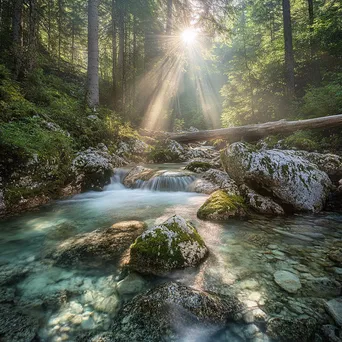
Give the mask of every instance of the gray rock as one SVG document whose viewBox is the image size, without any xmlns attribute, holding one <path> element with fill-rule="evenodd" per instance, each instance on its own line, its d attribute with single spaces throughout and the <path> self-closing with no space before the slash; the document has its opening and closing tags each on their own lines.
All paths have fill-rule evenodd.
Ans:
<svg viewBox="0 0 342 342">
<path fill-rule="evenodd" d="M 301 283 L 298 277 L 294 274 L 290 272 L 286 271 L 278 271 L 274 273 L 274 279 L 275 281 L 281 288 L 290 293 L 296 293 L 301 287 Z"/>
<path fill-rule="evenodd" d="M 112 333 L 112 342 L 134 341 L 157 342 L 166 340 L 171 341 L 180 341 L 189 328 L 194 329 L 205 326 L 210 327 L 214 324 L 221 328 L 229 321 L 235 319 L 242 308 L 241 304 L 235 297 L 229 296 L 220 297 L 214 294 L 203 292 L 176 283 L 170 282 L 157 287 L 135 298 L 123 307 L 113 322 Z"/>
<path fill-rule="evenodd" d="M 146 282 L 142 277 L 135 273 L 130 273 L 127 277 L 120 281 L 117 285 L 117 290 L 119 294 L 119 295 L 123 296 L 128 295 L 133 295 L 142 292 L 142 290 L 144 290 L 146 286 Z"/>
<path fill-rule="evenodd" d="M 271 318 L 267 323 L 267 334 L 272 338 L 278 341 L 283 342 L 312 342 L 317 328 L 315 319 L 293 319 L 275 318 Z"/>
<path fill-rule="evenodd" d="M 239 189 L 247 204 L 254 210 L 258 213 L 262 214 L 271 215 L 285 215 L 283 208 L 277 203 L 270 198 L 261 195 L 256 192 L 247 186 L 242 184 Z"/>
<path fill-rule="evenodd" d="M 100 262 L 116 262 L 122 257 L 136 237 L 140 235 L 146 226 L 143 222 L 135 221 L 128 221 L 126 222 L 120 222 L 105 230 L 96 230 L 89 233 L 77 235 L 60 243 L 53 252 L 48 253 L 47 258 L 53 259 L 56 264 L 64 266 L 73 265 L 77 265 L 82 263 L 96 265 Z"/>
<path fill-rule="evenodd" d="M 19 311 L 15 306 L 7 304 L 0 304 L 0 337 L 2 342 L 31 342 L 35 336 L 38 330 L 39 326 L 38 318 L 29 316 Z"/>
<path fill-rule="evenodd" d="M 286 204 L 292 207 L 296 211 L 304 211 L 319 212 L 324 206 L 328 196 L 332 188 L 332 184 L 327 174 L 318 169 L 316 165 L 303 158 L 296 155 L 295 151 L 265 150 L 255 151 L 256 149 L 242 143 L 233 143 L 221 155 L 223 165 L 230 176 L 239 184 L 245 183 L 263 189 L 279 200 L 282 204 Z"/>
<path fill-rule="evenodd" d="M 319 277 L 321 278 L 316 278 L 308 280 L 306 283 L 304 289 L 303 287 L 303 292 L 308 296 L 324 298 L 335 297 L 340 295 L 341 293 L 341 284 L 337 281 L 330 279 L 326 277 Z"/>
<path fill-rule="evenodd" d="M 182 217 L 175 215 L 164 222 L 149 229 L 136 239 L 135 243 L 130 247 L 130 267 L 138 272 L 148 274 L 163 275 L 174 269 L 196 266 L 207 256 L 208 250 L 203 240 L 194 227 Z"/>
<path fill-rule="evenodd" d="M 74 160 L 73 159 L 71 170 L 74 175 L 75 175 L 76 183 L 80 183 L 83 191 L 94 189 L 100 189 L 104 186 L 110 183 L 110 178 L 114 171 L 114 167 L 111 162 L 111 157 L 106 147 L 101 149 L 90 148 L 83 152 L 79 152 Z"/>
<path fill-rule="evenodd" d="M 338 324 L 341 328 L 342 326 L 342 297 L 340 297 L 331 300 L 327 302 L 325 302 L 325 306 L 327 311 L 334 319 L 337 325 Z"/>
<path fill-rule="evenodd" d="M 3 303 L 13 302 L 13 301 L 15 297 L 15 290 L 14 288 L 0 287 L 0 304 Z"/>
</svg>

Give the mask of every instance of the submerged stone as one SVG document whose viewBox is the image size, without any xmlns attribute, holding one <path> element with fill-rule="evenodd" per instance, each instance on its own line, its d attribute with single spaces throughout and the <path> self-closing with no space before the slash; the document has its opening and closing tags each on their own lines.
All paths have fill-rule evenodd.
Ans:
<svg viewBox="0 0 342 342">
<path fill-rule="evenodd" d="M 96 264 L 99 262 L 116 262 L 120 258 L 121 258 L 130 245 L 134 240 L 146 227 L 145 223 L 138 221 L 128 221 L 124 222 L 120 222 L 107 229 L 101 230 L 96 230 L 90 233 L 76 235 L 75 237 L 66 240 L 58 245 L 54 251 L 47 255 L 47 257 L 55 260 L 56 264 L 64 266 L 71 265 L 76 265 L 83 262 L 87 264 Z"/>
<path fill-rule="evenodd" d="M 162 224 L 154 226 L 146 231 L 139 237 L 136 240 L 130 249 L 130 267 L 140 273 L 147 274 L 163 275 L 174 269 L 196 266 L 204 259 L 208 252 L 208 250 L 203 240 L 194 227 L 182 217 L 175 215 L 167 220 Z"/>
<path fill-rule="evenodd" d="M 142 341 L 146 342 L 173 341 L 180 341 L 189 330 L 198 328 L 203 329 L 203 327 L 214 327 L 218 330 L 224 326 L 227 322 L 234 320 L 242 309 L 242 305 L 234 296 L 218 296 L 214 294 L 201 291 L 176 283 L 170 282 L 159 286 L 141 295 L 136 297 L 122 308 L 113 322 L 112 332 L 110 338 L 107 334 L 108 341 Z M 94 341 L 100 341 L 95 338 Z"/>
<path fill-rule="evenodd" d="M 39 325 L 38 317 L 29 316 L 23 313 L 19 310 L 15 306 L 7 304 L 0 304 L 0 338 L 1 342 L 29 342 L 33 340 L 36 335 L 38 331 Z"/>
<path fill-rule="evenodd" d="M 275 281 L 281 288 L 290 293 L 296 293 L 301 287 L 301 283 L 298 277 L 294 274 L 288 271 L 278 271 L 274 273 L 274 279 Z"/>
<path fill-rule="evenodd" d="M 325 302 L 325 306 L 328 313 L 332 316 L 338 326 L 342 327 L 342 297 L 340 297 L 331 300 L 327 302 Z"/>
<path fill-rule="evenodd" d="M 218 190 L 211 195 L 207 200 L 199 209 L 197 213 L 198 218 L 202 219 L 220 221 L 225 221 L 231 218 L 238 218 L 247 216 L 246 207 L 243 198 L 240 196 L 233 195 L 229 195 L 225 192 L 221 190 Z"/>
<path fill-rule="evenodd" d="M 317 322 L 313 319 L 305 319 L 307 318 L 297 319 L 273 318 L 267 322 L 267 333 L 269 336 L 277 341 L 284 342 L 309 342 L 314 340 L 314 336 L 317 326 Z"/>
</svg>

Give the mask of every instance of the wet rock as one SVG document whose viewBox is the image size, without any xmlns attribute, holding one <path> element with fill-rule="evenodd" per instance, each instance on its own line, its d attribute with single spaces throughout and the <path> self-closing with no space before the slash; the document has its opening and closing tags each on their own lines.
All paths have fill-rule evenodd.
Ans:
<svg viewBox="0 0 342 342">
<path fill-rule="evenodd" d="M 300 151 L 296 151 L 296 155 L 298 155 L 306 159 L 317 166 L 319 169 L 328 174 L 328 175 L 333 181 L 337 181 L 342 178 L 342 157 L 334 154 L 323 154 L 315 152 Z"/>
<path fill-rule="evenodd" d="M 15 290 L 14 288 L 0 287 L 0 304 L 3 303 L 8 303 L 13 301 L 15 296 Z"/>
<path fill-rule="evenodd" d="M 56 264 L 64 266 L 75 265 L 82 263 L 96 265 L 100 262 L 115 262 L 122 257 L 124 253 L 137 236 L 139 236 L 146 227 L 146 226 L 143 222 L 135 221 L 129 221 L 125 222 L 120 222 L 105 230 L 96 230 L 90 233 L 76 235 L 75 237 L 66 240 L 57 246 L 55 250 L 47 255 L 47 257 L 54 260 Z"/>
<path fill-rule="evenodd" d="M 199 179 L 194 180 L 188 187 L 188 191 L 206 194 L 211 194 L 216 191 L 220 189 L 219 185 L 214 184 L 211 182 L 207 180 L 199 178 Z"/>
<path fill-rule="evenodd" d="M 239 218 L 247 216 L 246 207 L 242 197 L 234 195 L 229 195 L 225 192 L 221 190 L 218 190 L 211 195 L 207 200 L 199 209 L 197 213 L 198 218 L 206 220 L 225 221 L 231 218 Z"/>
<path fill-rule="evenodd" d="M 29 268 L 18 265 L 12 266 L 14 265 L 2 265 L 4 266 L 0 266 L 0 286 L 6 285 L 10 285 L 15 283 L 18 282 L 26 277 L 29 272 Z"/>
<path fill-rule="evenodd" d="M 278 204 L 270 198 L 268 197 L 263 196 L 259 194 L 247 186 L 246 185 L 242 185 L 241 187 L 240 185 L 240 191 L 242 195 L 245 199 L 247 204 L 254 210 L 258 213 L 268 215 L 284 215 L 284 209 Z"/>
<path fill-rule="evenodd" d="M 19 310 L 15 306 L 7 304 L 0 304 L 0 340 L 3 342 L 31 342 L 36 335 L 38 330 L 39 326 L 38 318 L 29 316 L 23 313 Z"/>
<path fill-rule="evenodd" d="M 335 249 L 332 249 L 328 254 L 329 259 L 330 259 L 335 262 L 339 264 L 340 265 L 342 265 L 342 250 L 339 248 Z"/>
<path fill-rule="evenodd" d="M 189 329 L 196 329 L 199 325 L 208 327 L 214 324 L 221 326 L 225 324 L 229 321 L 235 319 L 242 306 L 237 299 L 231 296 L 226 296 L 220 297 L 214 294 L 203 292 L 176 283 L 170 282 L 157 287 L 135 298 L 123 307 L 113 323 L 112 332 L 112 341 L 134 341 L 157 342 L 166 340 L 171 341 L 178 341 L 182 339 Z"/>
<path fill-rule="evenodd" d="M 130 249 L 130 267 L 140 273 L 160 275 L 163 275 L 174 269 L 196 266 L 204 259 L 208 252 L 208 250 L 203 240 L 194 227 L 182 217 L 175 215 L 164 222 L 149 229 L 140 236 L 136 240 Z"/>
<path fill-rule="evenodd" d="M 131 188 L 135 185 L 137 181 L 147 181 L 151 179 L 158 171 L 158 170 L 149 169 L 142 166 L 137 166 L 131 170 L 126 176 L 123 181 L 123 184 L 127 187 Z"/>
<path fill-rule="evenodd" d="M 332 316 L 338 326 L 342 327 L 342 297 L 340 297 L 331 300 L 327 302 L 325 302 L 325 306 L 328 313 Z"/>
<path fill-rule="evenodd" d="M 277 318 L 273 318 L 268 321 L 267 326 L 267 334 L 272 338 L 278 341 L 283 342 L 289 342 L 287 341 L 296 342 L 312 342 L 317 328 L 317 322 L 313 319 L 293 319 Z"/>
<path fill-rule="evenodd" d="M 274 273 L 274 279 L 275 281 L 281 288 L 290 293 L 296 293 L 301 287 L 301 283 L 298 277 L 294 274 L 288 271 L 278 271 Z"/>
<path fill-rule="evenodd" d="M 288 205 L 296 211 L 306 211 L 319 212 L 323 208 L 332 187 L 332 184 L 327 174 L 318 169 L 316 165 L 311 163 L 305 159 L 296 155 L 294 151 L 266 150 L 255 151 L 255 149 L 243 143 L 233 143 L 221 155 L 223 165 L 230 176 L 239 184 L 245 183 L 255 189 L 262 189 L 276 198 L 284 205 Z"/>
<path fill-rule="evenodd" d="M 212 168 L 212 165 L 209 160 L 205 159 L 197 159 L 190 161 L 185 168 L 187 170 L 198 173 L 202 173 Z"/>
<path fill-rule="evenodd" d="M 172 140 L 166 140 L 161 142 L 156 146 L 152 150 L 150 154 L 150 158 L 153 162 L 157 163 L 166 162 L 180 162 L 185 161 L 189 159 L 196 158 L 197 156 L 193 156 L 189 158 L 186 155 L 186 149 L 180 144 L 176 141 Z"/>
<path fill-rule="evenodd" d="M 130 273 L 127 277 L 120 281 L 117 285 L 117 290 L 119 294 L 119 295 L 123 296 L 127 295 L 131 295 L 139 293 L 146 287 L 146 282 L 142 277 L 135 273 Z"/>
<path fill-rule="evenodd" d="M 308 280 L 307 281 L 303 289 L 303 292 L 308 296 L 323 298 L 335 297 L 340 295 L 341 293 L 341 284 L 338 282 L 332 279 L 330 279 L 326 277 L 322 277 L 320 278 L 316 278 Z"/>
<path fill-rule="evenodd" d="M 342 330 L 339 330 L 336 326 L 330 325 L 323 325 L 321 329 L 324 336 L 328 342 L 341 342 L 342 340 Z"/>
<path fill-rule="evenodd" d="M 114 167 L 111 162 L 111 157 L 106 147 L 105 146 L 101 149 L 90 148 L 82 152 L 79 152 L 74 160 L 73 159 L 71 170 L 75 175 L 76 183 L 80 183 L 83 192 L 84 191 L 94 189 L 94 190 L 101 189 L 106 185 L 110 183 L 110 177 L 112 176 Z"/>
<path fill-rule="evenodd" d="M 226 172 L 219 170 L 214 169 L 210 169 L 202 175 L 202 179 L 209 181 L 214 184 L 219 186 L 220 189 L 224 191 L 230 195 L 240 195 L 240 193 L 237 185 L 233 179 L 229 177 L 229 176 Z"/>
</svg>

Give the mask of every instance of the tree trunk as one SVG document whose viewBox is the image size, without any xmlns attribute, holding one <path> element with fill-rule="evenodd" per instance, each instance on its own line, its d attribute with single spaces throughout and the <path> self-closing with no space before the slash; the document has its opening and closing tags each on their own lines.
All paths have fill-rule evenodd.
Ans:
<svg viewBox="0 0 342 342">
<path fill-rule="evenodd" d="M 295 91 L 294 66 L 295 63 L 294 58 L 293 49 L 292 36 L 291 13 L 290 0 L 282 0 L 283 12 L 284 37 L 285 53 L 285 74 L 286 82 L 287 94 L 291 99 L 294 95 Z"/>
<path fill-rule="evenodd" d="M 115 100 L 117 89 L 117 26 L 116 19 L 117 21 L 116 8 L 116 0 L 112 0 L 112 11 L 111 15 L 112 25 L 112 89 L 113 97 Z M 114 106 L 115 108 L 115 104 L 114 102 Z"/>
<path fill-rule="evenodd" d="M 28 51 L 27 62 L 26 64 L 29 71 L 33 70 L 35 66 L 36 61 L 37 45 L 37 21 L 38 23 L 37 14 L 37 0 L 30 0 L 29 3 L 29 23 L 28 44 Z"/>
<path fill-rule="evenodd" d="M 22 62 L 22 47 L 23 43 L 22 36 L 22 18 L 23 0 L 15 0 L 14 4 L 13 21 L 12 25 L 13 33 L 13 42 L 14 64 L 14 68 L 15 76 L 17 79 L 20 73 Z"/>
<path fill-rule="evenodd" d="M 60 69 L 61 57 L 61 51 L 62 33 L 62 19 L 63 5 L 62 1 L 64 0 L 58 0 L 58 69 Z"/>
<path fill-rule="evenodd" d="M 173 18 L 173 0 L 167 0 L 167 16 L 166 31 L 166 35 L 170 35 L 172 34 Z"/>
<path fill-rule="evenodd" d="M 122 1 L 123 0 L 121 0 L 119 6 L 119 43 L 118 64 L 119 75 L 120 85 L 120 105 L 121 109 L 123 109 L 124 87 L 124 61 L 125 39 L 125 12 L 123 7 L 124 5 Z"/>
<path fill-rule="evenodd" d="M 89 107 L 95 110 L 99 103 L 99 57 L 98 34 L 99 27 L 98 16 L 98 8 L 99 0 L 88 0 L 88 68 L 87 91 L 87 103 Z"/>
<path fill-rule="evenodd" d="M 189 142 L 204 141 L 216 139 L 223 139 L 230 142 L 234 142 L 243 140 L 248 141 L 255 141 L 270 135 L 279 134 L 288 134 L 299 130 L 314 129 L 320 129 L 333 128 L 342 125 L 342 114 L 337 115 L 322 117 L 311 119 L 295 121 L 287 121 L 283 120 L 275 122 L 271 122 L 244 126 L 220 129 L 186 133 L 178 134 L 167 134 L 168 137 L 179 142 Z"/>
</svg>

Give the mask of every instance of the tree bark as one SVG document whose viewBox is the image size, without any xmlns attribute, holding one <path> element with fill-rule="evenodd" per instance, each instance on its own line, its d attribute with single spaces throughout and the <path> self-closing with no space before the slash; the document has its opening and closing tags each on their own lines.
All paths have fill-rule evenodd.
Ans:
<svg viewBox="0 0 342 342">
<path fill-rule="evenodd" d="M 15 0 L 14 4 L 13 19 L 12 25 L 13 35 L 13 42 L 14 64 L 14 68 L 15 76 L 17 79 L 20 73 L 22 62 L 22 47 L 23 43 L 22 34 L 22 18 L 23 0 Z"/>
<path fill-rule="evenodd" d="M 215 139 L 223 139 L 232 142 L 244 140 L 245 141 L 255 141 L 270 135 L 279 134 L 288 134 L 300 130 L 333 128 L 342 125 L 342 114 L 337 115 L 322 117 L 311 119 L 295 121 L 287 121 L 283 120 L 275 122 L 269 122 L 261 124 L 257 124 L 244 126 L 211 130 L 178 134 L 166 134 L 170 139 L 185 143 L 191 142 L 212 140 Z"/>
<path fill-rule="evenodd" d="M 120 105 L 121 109 L 123 108 L 124 94 L 125 72 L 124 68 L 125 40 L 125 14 L 123 1 L 121 0 L 119 4 L 119 43 L 118 62 L 119 78 L 120 82 L 119 83 L 120 87 L 119 91 L 120 97 Z"/>
<path fill-rule="evenodd" d="M 99 25 L 98 20 L 98 8 L 99 0 L 88 0 L 88 68 L 87 91 L 87 103 L 90 108 L 95 109 L 99 104 L 99 57 L 98 34 Z"/>
<path fill-rule="evenodd" d="M 291 98 L 294 96 L 295 92 L 294 63 L 295 65 L 293 50 L 292 34 L 291 13 L 290 0 L 282 0 L 283 12 L 284 39 L 285 51 L 285 69 L 286 87 L 288 96 Z"/>
<path fill-rule="evenodd" d="M 115 98 L 117 90 L 117 22 L 116 24 L 117 19 L 116 10 L 116 0 L 112 0 L 112 11 L 111 15 L 112 25 L 112 89 L 113 97 Z M 114 105 L 115 107 L 115 102 Z"/>
</svg>

